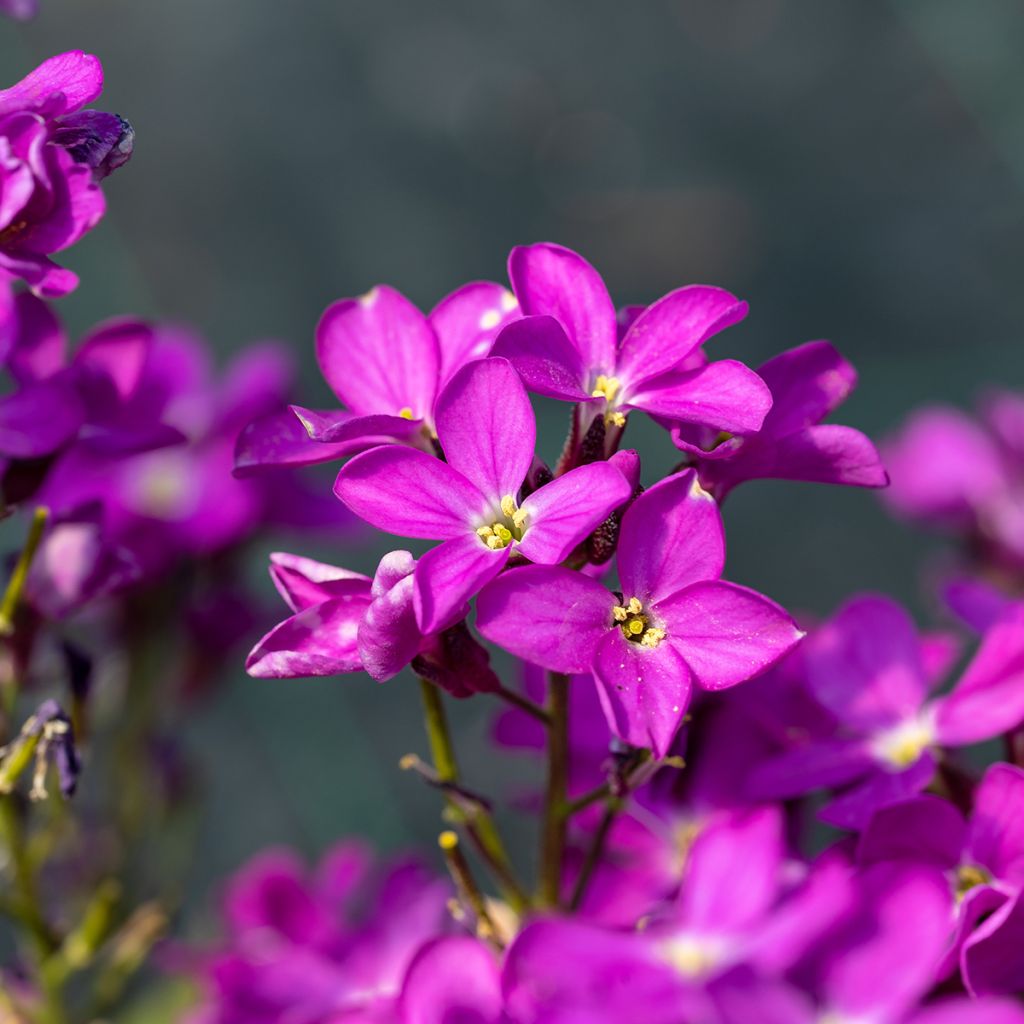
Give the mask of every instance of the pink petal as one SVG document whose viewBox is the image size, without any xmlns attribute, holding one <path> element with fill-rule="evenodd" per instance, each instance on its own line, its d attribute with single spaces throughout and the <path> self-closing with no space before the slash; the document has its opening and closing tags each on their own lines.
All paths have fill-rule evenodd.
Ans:
<svg viewBox="0 0 1024 1024">
<path fill-rule="evenodd" d="M 644 603 L 657 602 L 690 584 L 719 577 L 725 561 L 724 532 L 718 507 L 713 498 L 699 486 L 694 471 L 690 470 L 662 481 L 642 494 L 630 507 L 623 518 L 618 548 L 618 564 L 624 599 L 637 596 Z"/>
<path fill-rule="evenodd" d="M 615 365 L 617 328 L 616 312 L 604 283 L 595 269 L 578 254 L 564 247 L 548 243 L 513 248 L 509 257 L 508 273 L 524 316 L 547 315 L 557 319 L 581 355 L 584 367 L 595 373 L 610 373 Z"/>
<path fill-rule="evenodd" d="M 626 640 L 619 628 L 606 631 L 598 646 L 594 661 L 594 671 L 603 708 L 611 731 L 624 741 L 638 747 L 650 748 L 657 759 L 666 756 L 689 705 L 691 690 L 691 678 L 687 664 L 670 645 L 664 642 L 653 648 Z"/>
<path fill-rule="evenodd" d="M 936 771 L 935 756 L 930 752 L 926 752 L 911 765 L 901 770 L 893 771 L 880 767 L 855 786 L 830 802 L 818 815 L 819 819 L 836 827 L 860 832 L 876 812 L 885 806 L 905 800 L 920 793 L 931 783 Z"/>
<path fill-rule="evenodd" d="M 374 448 L 355 457 L 340 470 L 333 491 L 350 510 L 380 530 L 400 536 L 433 539 L 445 539 L 464 536 L 468 533 L 476 540 L 474 519 L 483 519 L 489 511 L 489 503 L 473 484 L 453 468 L 422 451 L 396 446 Z"/>
<path fill-rule="evenodd" d="M 971 863 L 985 867 L 998 879 L 1019 886 L 1024 884 L 1024 816 L 1019 812 L 1024 803 L 1024 770 L 1014 765 L 998 763 L 989 767 L 974 794 L 974 806 L 970 821 L 967 840 L 966 857 Z"/>
<path fill-rule="evenodd" d="M 325 379 L 347 408 L 360 415 L 375 413 L 398 415 L 407 408 L 415 419 L 430 418 L 436 393 L 441 360 L 437 339 L 426 317 L 397 291 L 382 284 L 358 299 L 344 299 L 327 308 L 316 331 L 317 357 Z"/>
<path fill-rule="evenodd" d="M 423 634 L 439 633 L 465 616 L 469 600 L 487 583 L 494 579 L 504 567 L 511 552 L 511 547 L 492 551 L 472 532 L 451 539 L 427 552 L 418 561 L 415 572 L 414 604 L 417 624 Z"/>
<path fill-rule="evenodd" d="M 588 370 L 584 365 L 582 355 L 558 321 L 552 317 L 537 315 L 515 320 L 505 328 L 496 340 L 491 355 L 505 357 L 511 362 L 529 390 L 543 396 L 572 401 L 586 401 L 590 396 L 586 389 Z"/>
<path fill-rule="evenodd" d="M 441 300 L 429 314 L 429 320 L 434 330 L 440 347 L 441 363 L 440 377 L 442 385 L 467 362 L 491 354 L 492 345 L 504 326 L 519 316 L 518 305 L 512 293 L 502 286 L 493 282 L 479 281 L 464 285 Z"/>
<path fill-rule="evenodd" d="M 66 360 L 67 336 L 51 307 L 30 292 L 21 292 L 14 298 L 14 313 L 16 332 L 7 364 L 8 371 L 20 382 L 51 377 L 64 367 Z"/>
<path fill-rule="evenodd" d="M 498 1024 L 503 1018 L 502 1012 L 503 1002 L 498 964 L 495 957 L 480 941 L 464 935 L 438 939 L 422 948 L 407 970 L 399 1000 L 399 1013 L 402 1024 L 437 1024 L 442 1021 L 464 1021 L 476 1024 Z"/>
<path fill-rule="evenodd" d="M 521 506 L 526 515 L 526 530 L 518 548 L 531 561 L 544 564 L 556 564 L 564 560 L 576 546 L 631 496 L 633 488 L 619 469 L 609 463 L 595 463 L 574 469 L 540 488 L 528 497 Z"/>
<path fill-rule="evenodd" d="M 747 434 L 759 430 L 771 406 L 771 393 L 755 372 L 735 360 L 721 360 L 695 370 L 669 372 L 644 382 L 638 389 L 627 391 L 623 399 L 631 406 L 658 417 L 706 426 L 716 430 L 739 434 Z"/>
<path fill-rule="evenodd" d="M 862 864 L 896 860 L 906 860 L 929 864 L 944 870 L 951 869 L 959 863 L 968 827 L 961 813 L 948 801 L 928 794 L 924 794 L 883 808 L 873 815 L 859 839 L 857 858 Z"/>
<path fill-rule="evenodd" d="M 411 575 L 407 575 L 382 593 L 376 594 L 366 613 L 358 631 L 357 644 L 360 660 L 365 671 L 377 681 L 385 681 L 393 677 L 419 653 L 423 637 L 417 625 L 414 603 L 415 582 Z"/>
<path fill-rule="evenodd" d="M 719 690 L 735 685 L 762 673 L 793 648 L 803 635 L 786 611 L 767 598 L 747 588 L 721 581 L 708 581 L 696 583 L 651 605 L 657 615 L 663 619 L 668 635 L 666 640 L 686 661 L 698 683 L 706 690 Z"/>
<path fill-rule="evenodd" d="M 961 955 L 963 978 L 968 991 L 975 997 L 1019 994 L 1024 976 L 1024 894 L 1018 893 L 1000 906 L 975 929 L 972 935 L 965 940 Z"/>
<path fill-rule="evenodd" d="M 298 406 L 289 407 L 312 440 L 322 444 L 344 444 L 348 454 L 358 451 L 361 443 L 363 448 L 385 444 L 393 440 L 411 444 L 423 431 L 423 421 L 382 414 L 357 416 L 342 410 L 317 411 Z"/>
<path fill-rule="evenodd" d="M 589 671 L 598 643 L 611 629 L 614 598 L 603 586 L 578 573 L 560 567 L 528 566 L 507 572 L 483 589 L 477 602 L 477 628 L 484 637 L 509 652 L 553 671 L 568 673 Z"/>
<path fill-rule="evenodd" d="M 517 496 L 533 460 L 536 430 L 533 412 L 524 386 L 510 363 L 501 357 L 472 361 L 457 372 L 438 398 L 435 416 L 438 437 L 449 465 L 473 483 L 487 498 L 496 503 L 505 495 Z"/>
<path fill-rule="evenodd" d="M 835 740 L 822 740 L 808 743 L 771 758 L 759 765 L 751 780 L 751 796 L 760 799 L 786 799 L 804 794 L 820 788 L 829 788 L 849 783 L 871 770 L 875 762 L 866 744 L 861 741 Z"/>
<path fill-rule="evenodd" d="M 295 612 L 332 598 L 369 593 L 371 580 L 367 576 L 301 556 L 282 552 L 275 552 L 270 555 L 270 575 L 275 586 L 288 606 Z"/>
<path fill-rule="evenodd" d="M 747 304 L 723 289 L 700 285 L 691 285 L 671 292 L 647 308 L 631 325 L 622 342 L 618 356 L 615 374 L 624 382 L 636 385 L 674 368 L 713 335 L 742 320 L 748 312 Z"/>
<path fill-rule="evenodd" d="M 63 102 L 58 109 L 47 112 L 53 116 L 73 111 L 95 100 L 102 93 L 103 73 L 99 58 L 81 51 L 71 51 L 49 58 L 14 86 L 0 91 L 0 116 L 22 109 L 35 109 L 58 93 L 63 95 Z"/>
<path fill-rule="evenodd" d="M 257 474 L 264 468 L 311 465 L 339 458 L 349 453 L 349 444 L 327 445 L 312 440 L 290 408 L 258 418 L 242 430 L 236 443 L 234 475 L 240 477 Z"/>
<path fill-rule="evenodd" d="M 74 365 L 87 367 L 111 383 L 118 397 L 123 400 L 131 396 L 138 385 L 147 361 L 154 338 L 152 327 L 138 320 L 124 318 L 107 322 L 91 333 L 74 355 Z"/>
</svg>

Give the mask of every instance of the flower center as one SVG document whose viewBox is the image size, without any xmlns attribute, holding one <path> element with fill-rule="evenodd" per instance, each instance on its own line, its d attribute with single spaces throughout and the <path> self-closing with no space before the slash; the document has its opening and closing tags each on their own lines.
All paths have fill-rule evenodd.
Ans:
<svg viewBox="0 0 1024 1024">
<path fill-rule="evenodd" d="M 900 770 L 906 769 L 918 760 L 934 739 L 933 730 L 926 721 L 915 719 L 901 724 L 890 730 L 876 737 L 873 747 L 876 757 L 893 768 Z"/>
<path fill-rule="evenodd" d="M 600 374 L 596 378 L 591 395 L 595 398 L 604 398 L 608 407 L 604 415 L 606 425 L 613 425 L 617 427 L 624 427 L 626 420 L 625 415 L 619 410 L 611 408 L 621 388 L 621 383 L 617 377 Z"/>
<path fill-rule="evenodd" d="M 647 647 L 655 648 L 666 635 L 665 630 L 651 625 L 649 617 L 644 611 L 642 603 L 634 596 L 624 605 L 614 605 L 612 609 L 613 619 L 618 623 L 625 638 L 631 642 Z"/>
<path fill-rule="evenodd" d="M 410 420 L 414 419 L 413 411 L 409 406 L 404 407 L 399 411 L 398 416 L 403 419 Z"/>
<path fill-rule="evenodd" d="M 955 879 L 955 890 L 957 898 L 961 899 L 972 889 L 980 885 L 988 884 L 993 878 L 985 868 L 977 865 L 966 864 L 958 867 Z"/>
<path fill-rule="evenodd" d="M 686 935 L 680 935 L 666 941 L 661 947 L 661 953 L 664 959 L 681 974 L 689 978 L 695 978 L 708 974 L 722 962 L 724 952 L 719 943 L 711 941 L 706 937 L 698 938 Z"/>
<path fill-rule="evenodd" d="M 6 228 L 0 231 L 0 245 L 6 245 L 12 242 L 28 228 L 28 221 L 23 219 L 10 225 Z"/>
<path fill-rule="evenodd" d="M 512 495 L 506 495 L 500 501 L 501 518 L 496 518 L 492 523 L 481 526 L 475 531 L 485 545 L 492 550 L 504 549 L 511 543 L 522 539 L 527 516 L 525 510 L 517 507 Z"/>
</svg>

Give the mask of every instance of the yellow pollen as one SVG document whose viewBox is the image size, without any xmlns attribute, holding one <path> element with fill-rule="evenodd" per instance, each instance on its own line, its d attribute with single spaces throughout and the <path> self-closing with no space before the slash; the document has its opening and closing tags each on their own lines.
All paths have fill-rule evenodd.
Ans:
<svg viewBox="0 0 1024 1024">
<path fill-rule="evenodd" d="M 620 388 L 620 382 L 615 376 L 608 376 L 601 374 L 596 378 L 595 385 L 592 393 L 592 397 L 597 398 L 604 398 L 609 402 L 613 401 Z"/>
<path fill-rule="evenodd" d="M 664 639 L 666 634 L 664 630 L 653 627 L 648 627 L 641 638 L 641 645 L 653 648 L 657 646 L 660 641 Z"/>
<path fill-rule="evenodd" d="M 986 884 L 991 881 L 991 875 L 982 867 L 975 865 L 961 865 L 956 871 L 956 893 L 958 898 L 962 898 L 968 892 L 977 886 Z"/>
<path fill-rule="evenodd" d="M 610 425 L 621 428 L 625 426 L 626 420 L 626 416 L 621 412 L 616 410 L 607 412 L 605 416 L 606 425 Z"/>
<path fill-rule="evenodd" d="M 408 420 L 412 420 L 414 417 L 412 409 L 409 407 L 403 407 L 399 412 L 399 417 Z"/>
<path fill-rule="evenodd" d="M 500 507 L 503 515 L 510 518 L 515 514 L 516 508 L 514 500 L 511 495 L 506 495 L 500 499 Z"/>
<path fill-rule="evenodd" d="M 875 738 L 873 745 L 874 751 L 877 757 L 894 769 L 903 770 L 907 768 L 918 760 L 934 739 L 933 730 L 927 722 L 919 720 L 910 720 L 899 725 Z"/>
<path fill-rule="evenodd" d="M 638 618 L 634 618 L 627 623 L 626 628 L 627 632 L 635 636 L 638 636 L 646 631 L 643 621 Z"/>
<path fill-rule="evenodd" d="M 634 615 L 638 615 L 642 612 L 643 608 L 642 604 L 636 597 L 632 597 L 626 607 L 627 613 Z"/>
<path fill-rule="evenodd" d="M 632 597 L 623 605 L 612 605 L 612 618 L 619 626 L 625 638 L 632 642 L 648 648 L 654 648 L 665 638 L 666 634 L 664 630 L 650 624 L 648 616 L 644 614 L 643 605 L 636 597 Z"/>
<path fill-rule="evenodd" d="M 702 941 L 693 937 L 681 936 L 663 944 L 661 951 L 664 959 L 682 975 L 692 978 L 707 974 L 721 962 L 721 950 L 714 948 L 709 940 Z"/>
</svg>

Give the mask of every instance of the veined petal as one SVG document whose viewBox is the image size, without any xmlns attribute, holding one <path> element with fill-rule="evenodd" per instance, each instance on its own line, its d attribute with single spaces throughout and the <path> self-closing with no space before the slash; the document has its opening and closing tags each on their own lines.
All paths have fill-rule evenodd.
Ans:
<svg viewBox="0 0 1024 1024">
<path fill-rule="evenodd" d="M 598 373 L 611 371 L 615 364 L 617 327 L 616 312 L 604 283 L 597 271 L 580 255 L 564 247 L 549 242 L 513 248 L 508 263 L 509 277 L 523 314 L 527 316 L 546 315 L 557 319 L 577 348 L 587 369 Z"/>
<path fill-rule="evenodd" d="M 350 453 L 351 444 L 326 445 L 312 440 L 292 411 L 286 408 L 253 421 L 241 431 L 236 442 L 234 476 L 241 477 L 255 475 L 263 469 L 286 466 L 305 466 L 333 460 Z"/>
<path fill-rule="evenodd" d="M 1024 795 L 1024 770 L 1014 765 L 998 763 L 989 767 L 974 793 L 974 805 L 967 834 L 966 853 L 969 862 L 987 868 L 995 878 L 1018 886 L 1024 884 L 1024 817 L 1020 812 Z"/>
<path fill-rule="evenodd" d="M 528 389 L 542 396 L 571 401 L 585 401 L 591 396 L 585 389 L 588 375 L 581 353 L 557 320 L 551 316 L 538 315 L 519 318 L 511 323 L 499 334 L 490 354 L 508 359 L 513 365 Z"/>
<path fill-rule="evenodd" d="M 561 567 L 529 566 L 507 572 L 483 589 L 477 602 L 477 628 L 484 637 L 509 652 L 553 671 L 568 673 L 589 671 L 598 642 L 612 629 L 612 608 L 616 600 L 603 586 L 578 573 Z"/>
<path fill-rule="evenodd" d="M 494 341 L 504 326 L 519 316 L 518 304 L 513 294 L 503 286 L 493 282 L 479 281 L 464 285 L 442 299 L 429 314 L 429 320 L 434 330 L 440 347 L 441 363 L 440 377 L 442 386 L 467 362 L 490 355 Z"/>
<path fill-rule="evenodd" d="M 96 56 L 79 51 L 69 51 L 46 60 L 14 86 L 0 91 L 0 116 L 22 109 L 36 109 L 59 93 L 64 98 L 59 110 L 47 111 L 54 115 L 73 111 L 95 100 L 102 93 L 103 81 L 102 65 Z"/>
<path fill-rule="evenodd" d="M 369 604 L 368 592 L 363 598 L 348 597 L 330 600 L 305 608 L 278 625 L 259 642 L 246 659 L 246 669 L 250 675 L 260 678 L 296 678 L 331 675 L 359 670 L 361 666 L 356 644 L 358 628 Z"/>
<path fill-rule="evenodd" d="M 857 373 L 828 340 L 810 342 L 779 354 L 758 368 L 757 373 L 768 386 L 773 398 L 772 408 L 765 420 L 764 432 L 774 438 L 780 438 L 820 422 L 846 399 L 856 386 Z"/>
<path fill-rule="evenodd" d="M 393 439 L 400 442 L 410 442 L 420 434 L 423 428 L 423 421 L 382 414 L 357 416 L 342 410 L 317 411 L 294 405 L 289 408 L 314 442 L 330 444 L 345 444 L 347 448 L 355 447 L 352 442 L 364 441 L 367 447 L 386 443 Z"/>
<path fill-rule="evenodd" d="M 696 583 L 668 597 L 653 603 L 652 608 L 663 621 L 668 634 L 666 641 L 685 659 L 698 683 L 706 690 L 719 690 L 735 685 L 762 673 L 790 650 L 804 636 L 786 611 L 766 597 L 746 588 L 723 581 L 706 581 Z"/>
<path fill-rule="evenodd" d="M 381 285 L 357 299 L 344 299 L 329 306 L 318 324 L 316 335 L 317 358 L 327 383 L 346 406 L 356 414 L 384 413 L 398 416 L 407 408 L 414 419 L 430 418 L 436 393 L 441 362 L 438 342 L 425 315 L 396 290 Z"/>
<path fill-rule="evenodd" d="M 594 660 L 594 672 L 602 705 L 610 730 L 622 740 L 634 746 L 651 749 L 657 759 L 666 756 L 688 708 L 691 694 L 691 676 L 685 661 L 669 644 L 662 642 L 656 647 L 647 647 L 626 640 L 619 628 L 607 631 L 599 643 Z"/>
<path fill-rule="evenodd" d="M 623 517 L 618 548 L 618 565 L 624 598 L 635 596 L 642 601 L 655 603 L 693 583 L 720 577 L 725 559 L 724 532 L 718 507 L 713 498 L 699 486 L 695 472 L 690 470 L 664 480 L 642 494 L 629 508 Z"/>
<path fill-rule="evenodd" d="M 622 341 L 617 360 L 616 375 L 633 385 L 637 385 L 675 367 L 714 334 L 742 320 L 747 314 L 748 306 L 729 292 L 716 287 L 692 285 L 671 292 L 644 310 L 631 325 Z"/>
<path fill-rule="evenodd" d="M 934 701 L 936 735 L 941 744 L 964 745 L 985 740 L 1017 726 L 1024 720 L 1024 604 L 1013 604 L 985 634 L 979 648 L 960 681 L 951 693 Z"/>
<path fill-rule="evenodd" d="M 350 595 L 369 595 L 371 580 L 365 575 L 300 556 L 283 552 L 275 552 L 270 555 L 269 570 L 273 583 L 288 606 L 295 612 L 330 599 Z"/>
<path fill-rule="evenodd" d="M 928 689 L 916 627 L 908 613 L 894 601 L 878 595 L 862 595 L 847 602 L 833 618 L 813 633 L 803 648 L 806 659 L 808 685 L 815 698 L 845 724 L 853 728 L 871 729 L 912 718 L 919 712 Z"/>
<path fill-rule="evenodd" d="M 449 465 L 462 474 L 493 502 L 507 495 L 516 497 L 533 460 L 536 430 L 533 412 L 523 383 L 509 361 L 499 358 L 474 360 L 457 371 L 438 398 L 435 414 L 437 434 Z"/>
<path fill-rule="evenodd" d="M 492 551 L 473 532 L 451 539 L 424 554 L 418 561 L 414 574 L 414 605 L 417 622 L 422 633 L 433 634 L 449 627 L 465 615 L 469 600 L 487 583 L 494 579 L 504 567 L 511 552 L 511 547 Z"/>
<path fill-rule="evenodd" d="M 414 579 L 406 575 L 385 592 L 375 596 L 359 626 L 357 637 L 357 648 L 362 666 L 372 678 L 378 681 L 390 679 L 410 663 L 418 652 L 423 638 L 417 625 L 414 604 Z"/>
<path fill-rule="evenodd" d="M 629 389 L 623 399 L 628 405 L 658 417 L 700 425 L 735 434 L 750 434 L 760 429 L 772 404 L 770 391 L 758 375 L 743 364 L 734 360 L 720 360 L 694 370 L 668 372 L 644 382 L 635 390 Z"/>
<path fill-rule="evenodd" d="M 531 561 L 544 564 L 558 564 L 593 530 L 630 498 L 633 488 L 620 470 L 606 461 L 578 467 L 546 484 L 528 497 L 521 507 L 526 514 L 526 530 L 518 548 Z"/>
<path fill-rule="evenodd" d="M 397 446 L 385 446 L 367 451 L 348 462 L 339 472 L 334 489 L 336 496 L 353 512 L 378 529 L 401 536 L 431 539 L 445 539 L 469 535 L 475 539 L 473 520 L 485 515 L 489 507 L 488 501 L 472 483 L 450 466 L 421 451 Z"/>
</svg>

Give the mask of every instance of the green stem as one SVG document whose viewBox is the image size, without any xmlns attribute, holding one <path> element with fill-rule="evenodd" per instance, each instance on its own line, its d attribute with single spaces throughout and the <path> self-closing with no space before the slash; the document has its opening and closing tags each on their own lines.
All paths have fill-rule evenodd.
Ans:
<svg viewBox="0 0 1024 1024">
<path fill-rule="evenodd" d="M 608 799 L 602 817 L 587 853 L 574 887 L 570 903 L 570 910 L 575 912 L 579 909 L 592 876 L 602 857 L 611 828 L 623 805 L 620 799 L 612 797 Z"/>
<path fill-rule="evenodd" d="M 494 694 L 501 699 L 530 715 L 546 726 L 550 720 L 546 710 L 527 698 L 502 686 Z"/>
<path fill-rule="evenodd" d="M 525 909 L 527 901 L 521 886 L 516 882 L 509 858 L 497 828 L 489 813 L 481 806 L 468 811 L 458 805 L 450 796 L 447 800 L 449 814 L 453 819 L 465 825 L 470 836 L 479 849 L 483 858 L 495 875 L 505 899 L 517 913 Z M 459 778 L 458 765 L 440 691 L 435 685 L 420 677 L 425 724 L 435 769 L 439 782 L 457 782 Z"/>
<path fill-rule="evenodd" d="M 548 698 L 548 773 L 542 833 L 540 883 L 538 897 L 542 906 L 555 909 L 559 904 L 567 818 L 566 813 L 566 798 L 569 756 L 568 745 L 568 676 L 550 672 Z"/>
<path fill-rule="evenodd" d="M 41 505 L 35 510 L 26 541 L 7 587 L 0 602 L 0 635 L 9 635 L 13 630 L 13 620 L 25 586 L 31 565 L 40 544 L 49 515 L 49 509 Z"/>
<path fill-rule="evenodd" d="M 609 783 L 604 783 L 568 803 L 565 809 L 566 816 L 571 817 L 587 808 L 608 798 L 611 792 Z"/>
</svg>

